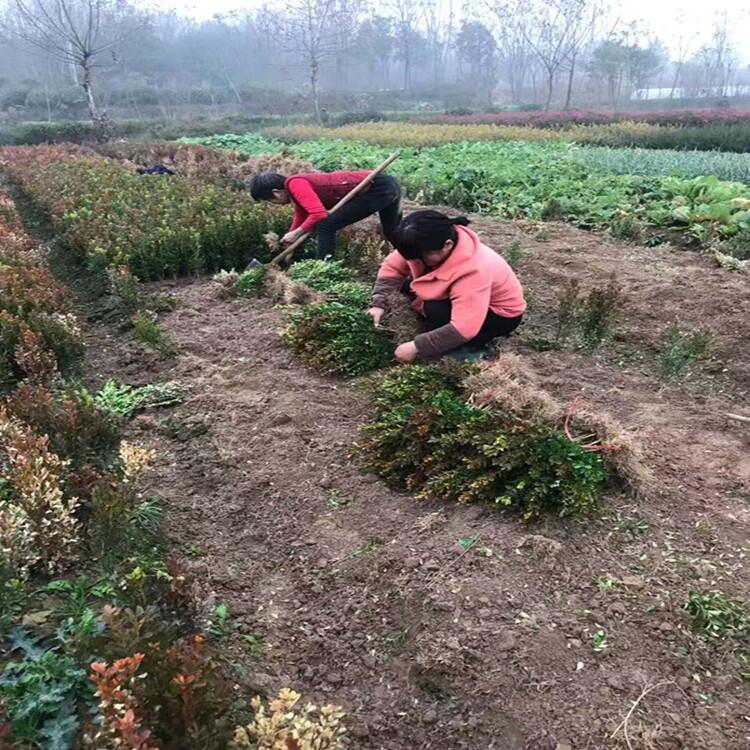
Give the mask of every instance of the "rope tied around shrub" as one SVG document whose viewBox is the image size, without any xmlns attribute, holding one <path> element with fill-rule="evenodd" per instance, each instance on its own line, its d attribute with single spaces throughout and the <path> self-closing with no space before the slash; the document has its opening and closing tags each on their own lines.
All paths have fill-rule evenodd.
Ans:
<svg viewBox="0 0 750 750">
<path fill-rule="evenodd" d="M 573 416 L 582 399 L 580 395 L 575 397 L 568 407 L 564 425 L 564 431 L 567 438 L 572 442 L 577 442 L 583 450 L 594 452 L 615 452 L 620 451 L 622 446 L 618 446 L 611 444 L 602 443 L 597 439 L 589 443 L 582 443 L 583 440 L 593 436 L 595 434 L 586 435 L 578 437 L 573 437 L 570 427 Z"/>
</svg>

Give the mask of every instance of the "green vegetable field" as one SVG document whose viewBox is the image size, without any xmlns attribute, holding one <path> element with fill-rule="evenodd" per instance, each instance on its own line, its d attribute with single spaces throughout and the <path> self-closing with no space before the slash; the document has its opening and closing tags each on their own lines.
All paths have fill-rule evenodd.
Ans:
<svg viewBox="0 0 750 750">
<path fill-rule="evenodd" d="M 468 141 L 420 148 L 407 147 L 391 170 L 401 178 L 410 198 L 423 203 L 435 203 L 505 218 L 538 220 L 553 219 L 569 221 L 577 226 L 609 230 L 617 236 L 639 238 L 652 232 L 655 241 L 669 237 L 688 246 L 709 250 L 718 244 L 730 254 L 744 260 L 750 253 L 750 172 L 746 155 L 711 153 L 672 152 L 582 147 L 570 143 L 517 141 L 499 142 Z M 363 168 L 382 160 L 390 152 L 389 147 L 348 140 L 308 140 L 289 144 L 285 149 L 324 170 Z M 233 149 L 249 156 L 278 152 L 281 143 L 253 134 L 246 136 L 216 136 L 200 140 L 204 145 Z"/>
</svg>

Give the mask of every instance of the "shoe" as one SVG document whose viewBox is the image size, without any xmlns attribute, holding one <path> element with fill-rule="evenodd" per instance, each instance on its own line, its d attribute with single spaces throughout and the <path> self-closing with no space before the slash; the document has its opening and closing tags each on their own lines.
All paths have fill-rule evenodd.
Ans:
<svg viewBox="0 0 750 750">
<path fill-rule="evenodd" d="M 459 362 L 475 362 L 487 359 L 490 353 L 486 347 L 476 348 L 477 347 L 462 346 L 447 354 L 446 357 Z"/>
</svg>

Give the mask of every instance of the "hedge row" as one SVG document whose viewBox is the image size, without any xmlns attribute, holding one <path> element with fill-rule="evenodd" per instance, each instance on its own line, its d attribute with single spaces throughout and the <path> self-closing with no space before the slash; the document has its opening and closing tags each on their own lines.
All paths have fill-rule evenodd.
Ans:
<svg viewBox="0 0 750 750">
<path fill-rule="evenodd" d="M 0 191 L 0 394 L 25 376 L 39 376 L 52 371 L 69 373 L 75 369 L 82 354 L 82 339 L 74 318 L 69 311 L 66 290 L 57 283 L 48 270 L 35 263 L 35 245 L 24 230 L 11 199 L 7 194 Z"/>
<path fill-rule="evenodd" d="M 0 646 L 7 657 L 0 668 L 0 736 L 4 747 L 31 748 L 127 747 L 154 750 L 224 750 L 228 747 L 250 748 L 248 736 L 263 744 L 290 740 L 303 721 L 297 695 L 286 690 L 283 714 L 272 706 L 271 728 L 261 721 L 235 727 L 238 712 L 236 687 L 225 678 L 207 635 L 190 633 L 198 612 L 197 587 L 183 561 L 167 555 L 159 501 L 144 494 L 143 478 L 155 453 L 121 439 L 123 411 L 112 400 L 113 389 L 120 397 L 134 389 L 111 387 L 96 396 L 62 379 L 61 331 L 48 338 L 40 319 L 61 319 L 75 344 L 76 360 L 83 352 L 75 321 L 65 306 L 66 292 L 40 264 L 33 241 L 25 234 L 11 198 L 0 191 L 0 367 L 13 376 L 0 395 Z M 338 709 L 327 720 L 333 738 L 340 736 L 342 712 Z M 311 715 L 310 731 L 316 730 L 316 717 Z M 215 615 L 226 623 L 226 610 Z"/>
<path fill-rule="evenodd" d="M 226 117 L 173 120 L 147 119 L 125 119 L 114 122 L 111 127 L 111 137 L 117 139 L 132 137 L 172 139 L 190 135 L 210 135 L 240 129 L 251 129 L 263 126 L 270 126 L 279 121 L 277 117 L 227 116 Z M 80 120 L 70 121 L 38 122 L 28 122 L 11 125 L 0 125 L 0 145 L 43 145 L 69 143 L 81 144 L 98 141 L 100 133 L 90 121 Z"/>
<path fill-rule="evenodd" d="M 74 147 L 10 147 L 0 150 L 0 163 L 35 203 L 49 213 L 57 231 L 68 247 L 87 259 L 93 266 L 126 265 L 140 279 L 156 279 L 244 265 L 253 257 L 268 259 L 269 251 L 261 236 L 270 231 L 285 231 L 289 220 L 287 211 L 273 211 L 252 201 L 248 194 L 191 178 L 139 175 L 132 169 L 108 159 L 89 155 Z"/>
<path fill-rule="evenodd" d="M 578 110 L 539 112 L 508 112 L 435 115 L 419 119 L 430 122 L 453 124 L 468 124 L 527 125 L 544 128 L 558 128 L 573 125 L 603 124 L 627 121 L 634 121 L 665 125 L 702 127 L 707 125 L 728 124 L 750 124 L 750 109 L 713 108 L 705 109 L 635 111 L 588 111 Z"/>
<path fill-rule="evenodd" d="M 226 716 L 231 695 L 200 638 L 181 637 L 176 596 L 170 589 L 157 507 L 141 495 L 140 480 L 153 454 L 141 447 L 121 441 L 119 418 L 98 406 L 90 394 L 60 379 L 67 367 L 84 353 L 77 327 L 65 304 L 67 293 L 42 265 L 8 195 L 0 192 L 0 366 L 11 376 L 0 402 L 0 638 L 4 653 L 11 653 L 0 674 L 1 736 L 12 747 L 53 747 L 63 750 L 81 746 L 83 733 L 95 744 L 122 745 L 136 737 L 149 739 L 148 747 L 224 748 L 231 735 Z M 190 675 L 194 715 L 188 718 L 181 709 L 186 695 L 177 677 Z M 192 720 L 203 720 L 201 738 Z"/>
<path fill-rule="evenodd" d="M 707 124 L 703 126 L 667 126 L 641 122 L 625 121 L 625 122 L 600 125 L 578 125 L 556 131 L 563 138 L 577 143 L 597 146 L 628 147 L 637 147 L 656 150 L 669 149 L 684 151 L 717 151 L 735 153 L 750 153 L 750 122 L 742 122 L 727 124 Z"/>
<path fill-rule="evenodd" d="M 703 127 L 667 126 L 642 122 L 625 121 L 603 124 L 578 124 L 557 128 L 547 128 L 524 125 L 449 123 L 387 123 L 367 122 L 332 128 L 315 125 L 296 125 L 266 128 L 263 133 L 266 137 L 289 143 L 320 139 L 362 140 L 375 145 L 425 147 L 460 142 L 489 141 L 567 141 L 584 145 L 660 149 L 721 151 L 742 153 L 750 151 L 750 123 L 708 125 Z M 219 139 L 224 138 L 231 148 L 231 136 L 219 136 L 215 138 L 216 145 L 222 145 Z"/>
</svg>

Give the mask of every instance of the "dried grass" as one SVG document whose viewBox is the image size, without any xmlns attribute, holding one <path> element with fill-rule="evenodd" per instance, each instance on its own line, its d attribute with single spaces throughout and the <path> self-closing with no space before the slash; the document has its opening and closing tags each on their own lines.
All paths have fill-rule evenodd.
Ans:
<svg viewBox="0 0 750 750">
<path fill-rule="evenodd" d="M 610 415 L 605 412 L 582 406 L 573 417 L 572 422 L 577 431 L 588 434 L 595 433 L 601 444 L 611 447 L 606 456 L 618 475 L 636 496 L 644 498 L 649 495 L 654 484 L 654 475 L 646 463 L 642 447 L 632 435 L 627 433 Z"/>
<path fill-rule="evenodd" d="M 281 154 L 274 154 L 256 157 L 248 159 L 244 164 L 247 174 L 254 174 L 266 171 L 276 172 L 286 176 L 293 174 L 313 172 L 317 171 L 311 162 L 306 161 L 302 159 Z"/>
<path fill-rule="evenodd" d="M 398 342 L 411 341 L 419 332 L 419 320 L 417 314 L 411 309 L 407 297 L 399 291 L 395 290 L 385 295 L 385 302 L 387 312 L 382 324 L 385 329 L 393 333 L 394 340 Z"/>
<path fill-rule="evenodd" d="M 536 375 L 517 354 L 503 353 L 476 374 L 469 376 L 464 384 L 474 403 L 480 406 L 494 404 L 511 413 L 526 418 L 537 418 L 550 422 L 562 421 L 565 412 L 561 405 L 546 391 L 539 384 Z"/>
<path fill-rule="evenodd" d="M 264 293 L 274 301 L 284 304 L 311 304 L 325 301 L 325 295 L 312 289 L 306 285 L 293 280 L 285 273 L 278 269 L 269 267 L 264 278 Z"/>
<path fill-rule="evenodd" d="M 465 380 L 465 388 L 472 401 L 479 406 L 494 405 L 523 419 L 537 419 L 556 424 L 562 429 L 569 409 L 541 386 L 535 373 L 517 354 L 505 353 Z M 581 437 L 582 442 L 598 444 L 609 447 L 605 455 L 619 477 L 637 497 L 647 497 L 654 482 L 653 473 L 646 464 L 642 448 L 634 437 L 626 432 L 611 416 L 602 411 L 583 406 L 573 413 L 570 420 L 572 435 Z"/>
<path fill-rule="evenodd" d="M 356 226 L 344 229 L 340 234 L 344 242 L 344 249 L 338 254 L 348 267 L 352 268 L 359 274 L 367 278 L 374 278 L 387 254 L 392 250 L 383 235 L 381 225 L 375 219 L 370 219 Z"/>
<path fill-rule="evenodd" d="M 312 164 L 303 160 L 278 154 L 253 158 L 248 158 L 236 151 L 217 149 L 195 144 L 188 144 L 171 141 L 155 141 L 113 142 L 96 145 L 96 151 L 101 155 L 124 162 L 134 169 L 139 164 L 151 165 L 159 163 L 171 168 L 180 176 L 240 186 L 252 175 L 264 171 L 279 172 L 286 175 L 301 172 L 315 171 Z"/>
</svg>

